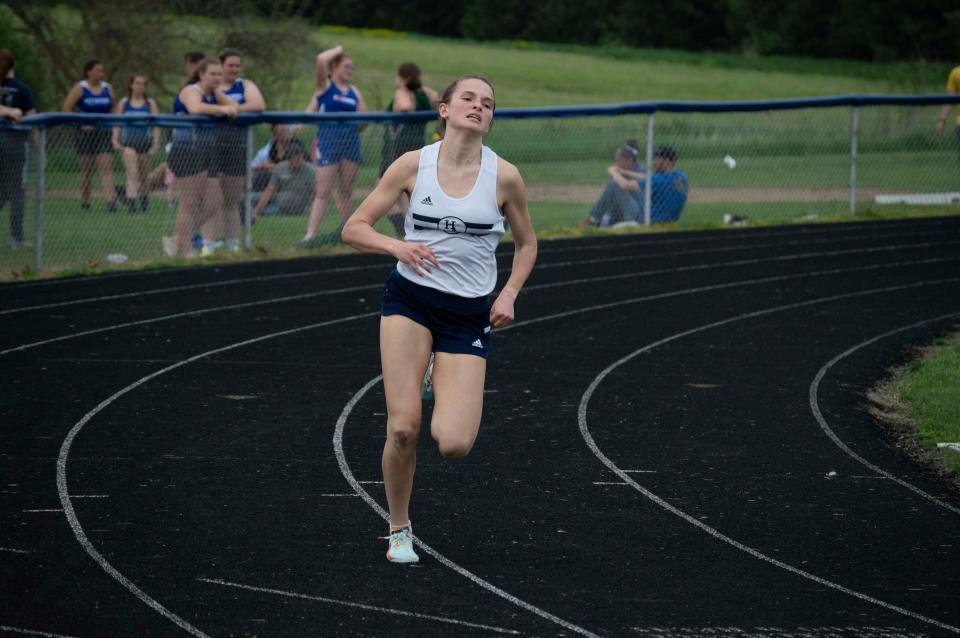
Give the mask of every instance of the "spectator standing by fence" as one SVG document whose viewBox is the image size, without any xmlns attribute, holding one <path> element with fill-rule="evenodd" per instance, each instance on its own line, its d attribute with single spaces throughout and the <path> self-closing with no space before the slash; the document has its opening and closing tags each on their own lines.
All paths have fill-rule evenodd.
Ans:
<svg viewBox="0 0 960 638">
<path fill-rule="evenodd" d="M 391 112 L 432 111 L 439 101 L 439 97 L 436 91 L 422 84 L 420 68 L 414 63 L 406 62 L 399 66 L 396 79 L 396 89 L 385 110 Z M 390 165 L 406 152 L 420 149 L 423 145 L 427 121 L 386 125 L 384 133 L 383 154 L 379 174 L 381 178 Z M 387 216 L 399 237 L 404 236 L 404 217 L 409 200 L 407 194 L 403 193 Z"/>
<path fill-rule="evenodd" d="M 242 225 L 240 206 L 245 187 L 247 166 L 246 128 L 227 126 L 217 130 L 218 141 L 217 158 L 223 204 L 219 213 L 206 222 L 201 229 L 203 240 L 202 254 L 211 254 L 219 245 L 220 238 L 224 238 L 227 251 L 234 252 L 239 250 Z M 265 101 L 257 85 L 250 80 L 240 77 L 243 66 L 243 58 L 239 49 L 227 48 L 221 51 L 219 57 L 223 70 L 222 90 L 225 96 L 236 103 L 238 112 L 262 112 L 265 108 Z"/>
<path fill-rule="evenodd" d="M 946 92 L 952 94 L 956 94 L 960 93 L 960 66 L 956 66 L 949 74 L 946 86 Z M 935 133 L 938 137 L 942 134 L 948 118 L 952 109 L 952 105 L 947 104 L 942 107 L 938 121 L 935 129 Z M 958 153 L 958 161 L 960 161 L 960 113 L 958 113 L 955 122 L 955 137 Z"/>
<path fill-rule="evenodd" d="M 95 169 L 99 172 L 104 193 L 107 210 L 111 212 L 116 211 L 116 195 L 112 168 L 112 135 L 110 129 L 91 126 L 81 126 L 75 130 L 75 149 L 80 162 L 81 209 L 89 209 L 93 173 Z M 62 107 L 63 112 L 74 112 L 98 114 L 110 114 L 113 109 L 113 97 L 110 84 L 104 81 L 105 73 L 101 60 L 92 59 L 84 65 L 84 79 L 77 83 L 68 93 Z"/>
<path fill-rule="evenodd" d="M 25 170 L 28 135 L 26 131 L 13 130 L 8 127 L 0 127 L 0 207 L 9 203 L 10 247 L 16 249 L 27 246 L 23 231 Z M 14 124 L 18 123 L 22 117 L 36 114 L 36 103 L 31 89 L 25 84 L 15 78 L 15 59 L 11 51 L 0 48 L 0 116 Z"/>
<path fill-rule="evenodd" d="M 193 231 L 219 212 L 222 205 L 222 196 L 218 176 L 219 165 L 216 156 L 217 128 L 177 127 L 173 129 L 169 165 L 176 178 L 176 186 L 180 199 L 176 222 L 176 232 L 173 246 L 163 246 L 168 254 L 186 256 L 191 254 Z M 181 89 L 174 101 L 173 111 L 177 115 L 201 115 L 235 117 L 238 112 L 238 106 L 219 89 L 223 74 L 220 62 L 217 58 L 206 58 L 198 64 L 187 86 Z"/>
<path fill-rule="evenodd" d="M 324 217 L 335 179 L 338 183 L 336 202 L 341 225 L 351 213 L 353 185 L 362 159 L 358 124 L 351 122 L 319 123 L 317 133 L 317 188 L 308 223 L 307 232 L 302 241 L 310 241 L 315 235 Z M 347 113 L 367 110 L 362 96 L 356 86 L 351 83 L 354 68 L 352 59 L 339 45 L 318 54 L 315 65 L 315 94 L 306 112 L 337 113 Z"/>
<path fill-rule="evenodd" d="M 113 131 L 113 148 L 120 152 L 126 175 L 125 197 L 129 212 L 146 211 L 149 203 L 148 190 L 146 182 L 149 175 L 151 160 L 159 148 L 160 130 L 143 123 L 130 123 L 120 127 L 115 127 Z M 159 112 L 156 102 L 146 94 L 147 78 L 142 75 L 134 74 L 128 84 L 127 95 L 118 102 L 114 110 L 118 114 L 155 114 Z"/>
</svg>

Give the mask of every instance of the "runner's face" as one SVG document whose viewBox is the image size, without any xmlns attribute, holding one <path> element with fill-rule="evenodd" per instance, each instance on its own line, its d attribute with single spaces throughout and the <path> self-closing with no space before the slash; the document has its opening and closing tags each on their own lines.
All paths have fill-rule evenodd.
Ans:
<svg viewBox="0 0 960 638">
<path fill-rule="evenodd" d="M 440 104 L 440 115 L 446 119 L 447 127 L 460 128 L 486 134 L 492 125 L 495 103 L 492 89 L 486 82 L 472 78 L 460 80 L 457 85 L 449 104 Z"/>
<path fill-rule="evenodd" d="M 229 56 L 223 62 L 223 76 L 226 83 L 231 84 L 239 77 L 242 70 L 242 59 L 238 56 Z"/>
</svg>

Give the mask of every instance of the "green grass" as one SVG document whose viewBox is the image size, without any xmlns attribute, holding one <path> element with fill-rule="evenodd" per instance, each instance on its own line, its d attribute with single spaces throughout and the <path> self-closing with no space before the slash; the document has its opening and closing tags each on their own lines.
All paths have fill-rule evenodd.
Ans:
<svg viewBox="0 0 960 638">
<path fill-rule="evenodd" d="M 271 84 L 277 92 L 267 96 L 270 110 L 301 110 L 312 93 L 313 61 L 317 50 L 340 42 L 355 57 L 355 78 L 371 109 L 382 109 L 391 96 L 396 65 L 407 59 L 420 63 L 427 83 L 438 88 L 465 72 L 484 74 L 495 83 L 499 107 L 613 103 L 661 98 L 707 100 L 779 98 L 819 95 L 941 90 L 946 67 L 774 58 L 635 49 L 611 46 L 546 45 L 520 42 L 480 43 L 377 30 L 357 30 L 335 27 L 308 29 L 294 25 L 307 43 L 291 54 L 290 81 Z M 756 224 L 851 218 L 848 212 L 850 110 L 845 108 L 745 114 L 656 114 L 655 142 L 675 145 L 680 155 L 680 167 L 688 174 L 694 201 L 699 189 L 717 189 L 710 197 L 689 203 L 677 228 L 717 227 L 725 213 L 746 215 Z M 530 203 L 537 227 L 545 236 L 566 234 L 585 215 L 604 184 L 612 151 L 631 136 L 645 143 L 646 119 L 643 115 L 552 120 L 498 121 L 486 142 L 519 167 L 530 188 L 577 187 L 579 193 L 568 202 L 544 194 Z M 79 173 L 70 130 L 60 129 L 48 133 L 44 257 L 45 269 L 104 269 L 106 254 L 125 253 L 132 264 L 172 263 L 162 259 L 159 236 L 172 233 L 174 213 L 156 196 L 149 215 L 78 214 Z M 960 190 L 953 139 L 930 135 L 938 108 L 871 108 L 861 110 L 859 182 L 862 199 L 856 218 L 882 218 L 906 215 L 956 214 L 956 207 L 869 207 L 873 192 L 935 192 Z M 253 229 L 257 255 L 282 256 L 301 253 L 296 246 L 307 224 L 303 218 L 268 218 Z M 788 189 L 832 189 L 827 202 L 803 203 L 787 192 L 778 202 L 727 204 L 715 200 L 722 195 Z M 371 125 L 362 133 L 364 161 L 357 179 L 358 198 L 377 181 L 383 129 Z M 210 19 L 172 18 L 192 40 L 217 42 L 222 25 Z M 0 249 L 0 279 L 29 274 L 32 253 Z M 266 126 L 255 128 L 255 147 L 263 145 L 269 134 Z M 736 170 L 728 170 L 720 161 L 728 153 L 739 161 Z M 257 80 L 256 59 L 252 55 L 245 75 Z M 117 184 L 123 181 L 119 159 L 113 168 Z M 300 138 L 309 145 L 314 129 L 308 126 Z M 28 202 L 27 229 L 32 229 L 33 202 Z M 169 104 L 169 96 L 160 96 L 162 108 Z"/>
<path fill-rule="evenodd" d="M 960 451 L 935 447 L 938 442 L 960 442 L 960 339 L 960 333 L 955 333 L 925 350 L 921 357 L 903 368 L 896 371 L 892 380 L 884 386 L 884 392 L 902 405 L 916 427 L 915 434 L 920 447 L 939 465 L 949 471 L 956 477 L 960 477 Z"/>
<path fill-rule="evenodd" d="M 455 77 L 466 72 L 484 75 L 495 84 L 499 106 L 518 106 L 607 103 L 654 99 L 731 100 L 864 93 L 942 91 L 948 68 L 913 67 L 907 64 L 872 64 L 779 57 L 766 59 L 732 54 L 702 54 L 609 47 L 534 45 L 527 43 L 485 43 L 401 34 L 395 32 L 321 28 L 314 33 L 319 46 L 343 44 L 356 61 L 356 82 L 373 106 L 388 101 L 397 62 L 411 59 L 422 66 L 426 83 L 440 88 Z"/>
</svg>

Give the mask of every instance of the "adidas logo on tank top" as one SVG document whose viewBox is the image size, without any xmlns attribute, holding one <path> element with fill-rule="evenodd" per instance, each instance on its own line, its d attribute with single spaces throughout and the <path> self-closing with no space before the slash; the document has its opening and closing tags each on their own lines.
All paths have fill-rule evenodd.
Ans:
<svg viewBox="0 0 960 638">
<path fill-rule="evenodd" d="M 437 257 L 440 266 L 421 276 L 403 262 L 398 263 L 397 270 L 405 278 L 418 284 L 462 297 L 475 298 L 488 295 L 494 288 L 496 281 L 496 261 L 494 252 L 504 232 L 504 218 L 499 208 L 497 198 L 497 180 L 498 156 L 486 146 L 482 146 L 480 166 L 471 191 L 462 197 L 452 197 L 445 193 L 437 177 L 437 163 L 442 141 L 421 148 L 416 183 L 410 195 L 410 203 L 405 218 L 405 240 L 428 246 Z"/>
</svg>

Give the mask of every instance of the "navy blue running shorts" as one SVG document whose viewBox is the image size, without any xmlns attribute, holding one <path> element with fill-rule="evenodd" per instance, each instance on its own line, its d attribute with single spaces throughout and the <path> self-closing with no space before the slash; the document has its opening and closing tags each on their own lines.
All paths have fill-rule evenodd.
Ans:
<svg viewBox="0 0 960 638">
<path fill-rule="evenodd" d="M 417 284 L 406 279 L 394 269 L 386 281 L 381 310 L 381 316 L 402 315 L 427 328 L 433 336 L 433 351 L 475 355 L 487 359 L 491 349 L 490 302 L 488 297 L 468 298 L 461 297 Z"/>
</svg>

